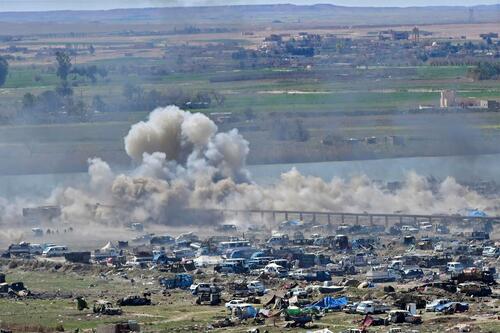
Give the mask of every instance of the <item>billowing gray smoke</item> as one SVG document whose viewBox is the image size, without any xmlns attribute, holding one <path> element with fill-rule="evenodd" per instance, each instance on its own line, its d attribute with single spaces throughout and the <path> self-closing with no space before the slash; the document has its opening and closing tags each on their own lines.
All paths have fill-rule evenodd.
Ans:
<svg viewBox="0 0 500 333">
<path fill-rule="evenodd" d="M 126 152 L 135 162 L 142 163 L 139 169 L 140 174 L 152 172 L 157 174 L 149 174 L 149 176 L 158 177 L 164 176 L 168 179 L 174 179 L 187 176 L 196 178 L 200 173 L 209 173 L 210 178 L 216 179 L 230 178 L 238 182 L 249 181 L 248 173 L 245 169 L 246 159 L 249 150 L 247 141 L 235 130 L 225 133 L 217 133 L 217 125 L 203 114 L 186 112 L 174 106 L 170 106 L 166 108 L 160 108 L 153 111 L 146 122 L 140 122 L 132 126 L 128 134 L 124 139 Z"/>
<path fill-rule="evenodd" d="M 462 212 L 464 208 L 477 208 L 496 215 L 500 210 L 500 200 L 496 198 L 486 198 L 447 177 L 434 192 L 425 178 L 410 172 L 402 188 L 392 193 L 362 175 L 346 180 L 335 178 L 328 182 L 316 177 L 304 176 L 294 169 L 282 175 L 275 185 L 261 186 L 252 182 L 246 167 L 246 158 L 249 152 L 248 143 L 235 129 L 223 134 L 212 121 L 202 114 L 185 112 L 176 107 L 171 106 L 154 110 L 146 121 L 133 125 L 124 140 L 126 151 L 136 165 L 131 172 L 116 174 L 106 162 L 98 158 L 89 159 L 90 183 L 80 187 L 58 188 L 45 203 L 62 205 L 63 219 L 71 222 L 122 223 L 132 221 L 170 223 L 169 216 L 183 208 L 236 208 L 357 212 L 378 212 L 433 213 L 450 214 Z M 5 203 L 3 211 L 12 214 L 9 204 Z M 182 221 L 189 224 L 194 221 Z"/>
</svg>

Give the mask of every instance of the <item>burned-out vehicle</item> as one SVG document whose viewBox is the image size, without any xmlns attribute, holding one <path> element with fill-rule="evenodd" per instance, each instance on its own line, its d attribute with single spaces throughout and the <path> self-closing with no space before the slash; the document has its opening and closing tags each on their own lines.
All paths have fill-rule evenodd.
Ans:
<svg viewBox="0 0 500 333">
<path fill-rule="evenodd" d="M 108 315 L 119 315 L 123 314 L 121 309 L 117 307 L 113 307 L 112 303 L 106 300 L 98 300 L 94 302 L 93 309 L 93 313 L 97 314 Z"/>
<path fill-rule="evenodd" d="M 152 305 L 151 298 L 150 299 L 151 294 L 149 293 L 144 293 L 143 296 L 134 295 L 130 295 L 126 297 L 122 298 L 117 301 L 117 305 L 120 306 L 139 306 Z"/>
</svg>

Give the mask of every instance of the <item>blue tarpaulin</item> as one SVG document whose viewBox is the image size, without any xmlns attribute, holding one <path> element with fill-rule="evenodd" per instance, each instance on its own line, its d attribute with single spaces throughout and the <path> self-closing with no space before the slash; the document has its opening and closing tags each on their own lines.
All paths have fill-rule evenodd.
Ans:
<svg viewBox="0 0 500 333">
<path fill-rule="evenodd" d="M 487 214 L 483 211 L 476 209 L 471 209 L 467 211 L 468 215 L 468 217 L 487 217 Z"/>
<path fill-rule="evenodd" d="M 307 306 L 307 308 L 317 308 L 321 310 L 337 310 L 343 308 L 348 302 L 348 298 L 346 297 L 334 298 L 330 296 L 326 296 L 326 297 Z"/>
</svg>

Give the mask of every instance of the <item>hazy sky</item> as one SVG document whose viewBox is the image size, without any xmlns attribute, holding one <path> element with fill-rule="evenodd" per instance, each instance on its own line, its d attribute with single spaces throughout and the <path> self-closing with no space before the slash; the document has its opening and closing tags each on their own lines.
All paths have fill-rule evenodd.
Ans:
<svg viewBox="0 0 500 333">
<path fill-rule="evenodd" d="M 29 11 L 62 10 L 69 9 L 73 10 L 94 9 L 131 8 L 173 6 L 208 5 L 235 4 L 256 4 L 287 3 L 304 4 L 329 3 L 346 6 L 417 6 L 440 5 L 458 5 L 471 6 L 481 4 L 499 4 L 500 0 L 266 0 L 162 0 L 0 0 L 0 11 Z"/>
</svg>

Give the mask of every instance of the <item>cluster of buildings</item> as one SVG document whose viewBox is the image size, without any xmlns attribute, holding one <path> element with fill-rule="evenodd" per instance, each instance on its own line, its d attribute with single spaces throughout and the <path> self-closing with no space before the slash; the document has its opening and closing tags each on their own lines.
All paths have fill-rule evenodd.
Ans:
<svg viewBox="0 0 500 333">
<path fill-rule="evenodd" d="M 440 108 L 452 108 L 475 109 L 482 109 L 494 111 L 500 111 L 500 102 L 496 100 L 491 100 L 472 98 L 465 98 L 457 96 L 456 91 L 454 90 L 444 90 L 441 92 L 440 103 Z"/>
</svg>

